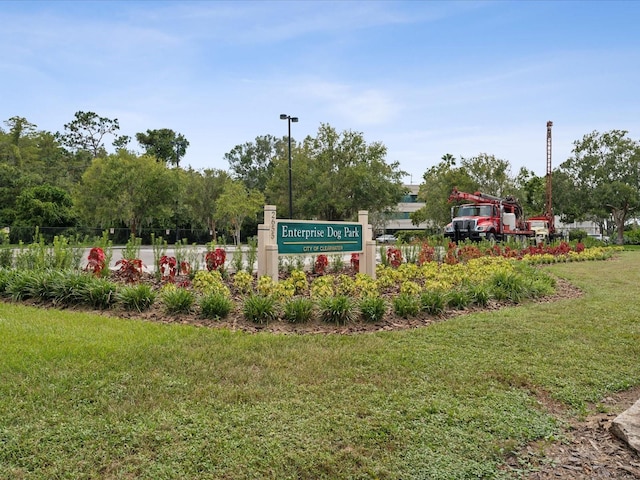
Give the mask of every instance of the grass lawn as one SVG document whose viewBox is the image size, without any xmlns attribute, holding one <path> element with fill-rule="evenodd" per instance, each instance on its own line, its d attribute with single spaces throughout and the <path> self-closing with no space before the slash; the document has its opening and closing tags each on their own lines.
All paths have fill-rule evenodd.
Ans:
<svg viewBox="0 0 640 480">
<path fill-rule="evenodd" d="M 584 297 L 550 303 L 532 303 L 498 311 L 462 316 L 422 329 L 350 336 L 253 334 L 110 318 L 96 315 L 38 309 L 0 302 L 0 479 L 78 479 L 82 478 L 145 479 L 367 479 L 439 479 L 502 478 L 498 468 L 509 451 L 531 440 L 557 436 L 563 428 L 535 398 L 542 391 L 581 415 L 608 393 L 640 384 L 640 308 L 637 297 L 640 280 L 640 251 L 624 252 L 611 261 L 559 264 L 546 268 L 584 289 Z"/>
</svg>

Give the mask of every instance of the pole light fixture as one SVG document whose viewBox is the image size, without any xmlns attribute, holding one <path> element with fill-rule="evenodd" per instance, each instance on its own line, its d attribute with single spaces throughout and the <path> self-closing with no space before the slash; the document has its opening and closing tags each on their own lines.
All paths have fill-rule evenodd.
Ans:
<svg viewBox="0 0 640 480">
<path fill-rule="evenodd" d="M 289 115 L 285 114 L 281 114 L 279 119 L 288 121 L 288 165 L 289 173 L 288 177 L 289 197 L 289 218 L 293 220 L 293 210 L 292 187 L 292 162 L 291 139 L 291 122 L 295 123 L 298 122 L 298 117 L 293 117 Z"/>
</svg>

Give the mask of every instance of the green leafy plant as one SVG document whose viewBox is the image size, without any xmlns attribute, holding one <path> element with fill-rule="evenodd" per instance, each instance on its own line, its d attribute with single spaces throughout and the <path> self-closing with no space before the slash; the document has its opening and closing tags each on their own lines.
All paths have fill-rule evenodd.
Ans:
<svg viewBox="0 0 640 480">
<path fill-rule="evenodd" d="M 330 266 L 331 272 L 336 273 L 342 272 L 343 271 L 345 267 L 345 263 L 342 255 L 332 255 L 330 258 Z"/>
<path fill-rule="evenodd" d="M 201 316 L 210 319 L 222 319 L 228 316 L 234 305 L 233 301 L 226 295 L 219 293 L 210 293 L 212 294 L 207 294 L 201 297 L 198 302 Z"/>
<path fill-rule="evenodd" d="M 257 259 L 257 253 L 258 247 L 257 236 L 247 238 L 248 247 L 247 254 L 247 262 L 246 269 L 248 273 L 253 273 L 255 263 Z"/>
<path fill-rule="evenodd" d="M 157 237 L 152 232 L 151 237 L 151 242 L 153 253 L 154 261 L 154 265 L 159 266 L 162 258 L 166 257 L 167 253 L 167 241 L 162 238 L 164 237 Z M 155 274 L 156 278 L 161 279 L 161 270 L 156 268 Z"/>
<path fill-rule="evenodd" d="M 243 253 L 241 245 L 237 245 L 232 255 L 231 265 L 233 266 L 235 272 L 239 272 L 243 270 L 243 264 L 244 266 L 243 257 Z"/>
<path fill-rule="evenodd" d="M 122 287 L 116 294 L 116 299 L 126 310 L 136 310 L 139 312 L 149 309 L 153 304 L 156 298 L 157 294 L 149 284 L 139 284 L 138 285 L 126 286 Z"/>
<path fill-rule="evenodd" d="M 253 276 L 249 273 L 245 271 L 241 271 L 236 273 L 233 277 L 233 284 L 236 291 L 242 294 L 247 294 L 252 291 L 253 281 Z"/>
<path fill-rule="evenodd" d="M 284 305 L 283 318 L 290 323 L 304 323 L 309 321 L 313 318 L 314 303 L 311 299 L 303 297 L 295 298 L 290 300 Z"/>
<path fill-rule="evenodd" d="M 355 306 L 352 300 L 348 297 L 344 295 L 338 295 L 334 297 L 325 297 L 320 299 L 319 306 L 319 315 L 322 320 L 328 323 L 334 323 L 337 325 L 345 325 L 353 320 L 355 316 Z"/>
<path fill-rule="evenodd" d="M 59 277 L 54 277 L 53 287 L 52 290 L 55 294 L 54 299 L 55 302 L 67 305 L 91 305 L 90 292 L 91 287 L 96 279 L 94 276 L 85 273 L 65 272 L 65 274 Z M 56 291 L 56 285 L 58 288 Z"/>
<path fill-rule="evenodd" d="M 255 323 L 264 324 L 269 323 L 277 318 L 276 303 L 275 299 L 271 296 L 251 294 L 245 300 L 243 306 L 243 314 L 247 320 L 249 320 Z"/>
<path fill-rule="evenodd" d="M 138 259 L 140 258 L 140 254 L 142 238 L 137 237 L 132 233 L 130 237 L 122 252 L 122 258 L 127 260 Z"/>
<path fill-rule="evenodd" d="M 387 302 L 381 296 L 366 296 L 361 300 L 359 304 L 360 316 L 367 322 L 377 322 L 383 319 L 387 311 Z"/>
<path fill-rule="evenodd" d="M 221 293 L 227 295 L 231 295 L 228 287 L 224 281 L 220 270 L 215 270 L 207 271 L 201 270 L 196 273 L 193 279 L 193 287 L 199 292 L 204 294 L 217 293 Z"/>
</svg>

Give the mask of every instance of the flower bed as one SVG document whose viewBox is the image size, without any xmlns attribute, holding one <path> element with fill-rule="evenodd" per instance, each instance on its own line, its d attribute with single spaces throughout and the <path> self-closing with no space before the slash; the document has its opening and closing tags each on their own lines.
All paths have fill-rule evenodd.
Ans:
<svg viewBox="0 0 640 480">
<path fill-rule="evenodd" d="M 119 268 L 109 273 L 104 264 L 105 254 L 98 247 L 90 250 L 86 271 L 24 270 L 0 269 L 0 296 L 14 301 L 28 301 L 49 306 L 91 308 L 121 316 L 149 318 L 165 322 L 176 321 L 257 330 L 268 328 L 274 331 L 325 331 L 331 329 L 354 331 L 409 327 L 428 323 L 452 314 L 547 297 L 554 294 L 557 282 L 536 265 L 556 262 L 605 260 L 619 250 L 614 247 L 585 248 L 580 243 L 572 247 L 565 243 L 547 247 L 530 247 L 519 249 L 497 245 L 483 249 L 476 245 L 448 245 L 446 251 L 424 243 L 415 263 L 407 263 L 399 247 L 388 247 L 386 262 L 377 266 L 376 279 L 356 272 L 357 258 L 328 274 L 329 260 L 324 255 L 313 262 L 313 272 L 294 270 L 282 273 L 279 282 L 242 271 L 232 274 L 225 270 L 226 253 L 220 247 L 205 254 L 207 270 L 194 271 L 183 261 L 179 269 L 175 258 L 163 255 L 158 262 L 159 276 L 144 274 L 139 259 L 130 259 L 118 262 Z"/>
</svg>

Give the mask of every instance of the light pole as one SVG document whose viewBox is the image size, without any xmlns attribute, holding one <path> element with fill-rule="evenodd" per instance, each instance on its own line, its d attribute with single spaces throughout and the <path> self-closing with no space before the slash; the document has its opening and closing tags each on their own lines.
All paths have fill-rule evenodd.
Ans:
<svg viewBox="0 0 640 480">
<path fill-rule="evenodd" d="M 281 114 L 279 119 L 288 121 L 288 161 L 289 175 L 288 179 L 289 193 L 289 218 L 293 220 L 293 211 L 292 188 L 292 163 L 291 140 L 291 122 L 298 122 L 298 117 L 292 117 L 286 114 Z"/>
</svg>

